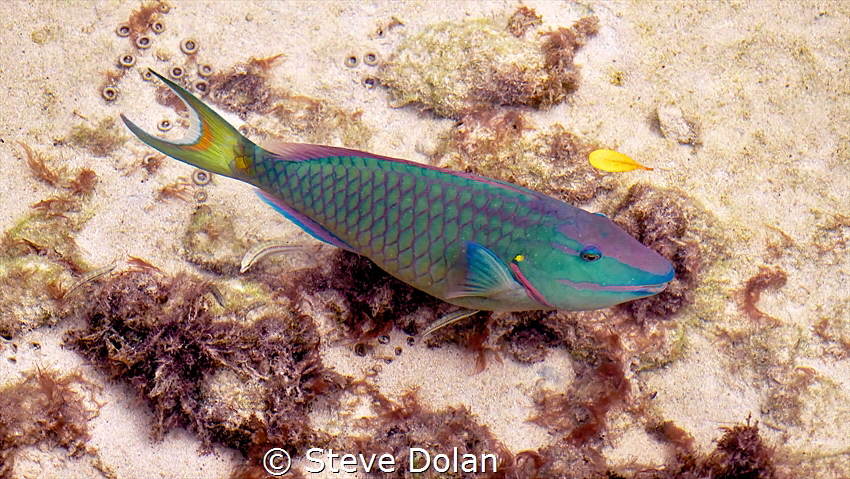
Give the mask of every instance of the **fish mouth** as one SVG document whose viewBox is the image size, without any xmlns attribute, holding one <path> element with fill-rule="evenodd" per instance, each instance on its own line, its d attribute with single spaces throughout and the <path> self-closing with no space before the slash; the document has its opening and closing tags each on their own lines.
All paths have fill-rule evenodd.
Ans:
<svg viewBox="0 0 850 479">
<path fill-rule="evenodd" d="M 668 282 L 650 285 L 646 285 L 642 286 L 637 289 L 633 290 L 633 293 L 643 295 L 653 295 L 661 292 L 665 290 L 669 284 Z"/>
<path fill-rule="evenodd" d="M 644 285 L 602 285 L 590 282 L 578 282 L 562 279 L 556 281 L 579 290 L 586 290 L 604 292 L 610 292 L 631 293 L 637 295 L 647 296 L 659 293 L 665 290 L 670 282 L 665 282 L 661 283 Z"/>
</svg>

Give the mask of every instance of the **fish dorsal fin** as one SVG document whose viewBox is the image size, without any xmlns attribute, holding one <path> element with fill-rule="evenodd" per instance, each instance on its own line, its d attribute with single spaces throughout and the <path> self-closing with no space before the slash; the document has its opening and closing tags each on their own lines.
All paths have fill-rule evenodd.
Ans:
<svg viewBox="0 0 850 479">
<path fill-rule="evenodd" d="M 523 286 L 514 279 L 510 271 L 498 257 L 487 248 L 475 242 L 468 242 L 466 250 L 466 275 L 450 288 L 445 298 L 449 299 L 463 297 L 483 297 L 496 299 L 524 291 Z"/>
<path fill-rule="evenodd" d="M 285 142 L 277 140 L 269 140 L 262 143 L 262 148 L 277 155 L 279 158 L 290 161 L 300 161 L 330 157 L 355 157 L 374 158 L 384 160 L 414 164 L 418 166 L 422 165 L 405 160 L 373 154 L 368 152 L 346 148 L 311 144 Z"/>
<path fill-rule="evenodd" d="M 297 211 L 277 198 L 259 189 L 254 191 L 261 199 L 271 206 L 278 212 L 294 223 L 315 238 L 335 246 L 353 252 L 357 253 L 351 246 L 318 223 L 307 216 Z"/>
<path fill-rule="evenodd" d="M 471 179 L 508 190 L 536 197 L 546 197 L 543 194 L 508 182 L 479 176 L 470 173 L 462 172 L 402 159 L 379 155 L 367 152 L 339 147 L 321 145 L 285 142 L 277 140 L 270 140 L 262 143 L 261 147 L 265 150 L 274 154 L 280 159 L 291 161 L 303 161 L 331 157 L 353 157 L 370 158 L 414 166 L 418 168 L 437 171 L 459 177 Z"/>
</svg>

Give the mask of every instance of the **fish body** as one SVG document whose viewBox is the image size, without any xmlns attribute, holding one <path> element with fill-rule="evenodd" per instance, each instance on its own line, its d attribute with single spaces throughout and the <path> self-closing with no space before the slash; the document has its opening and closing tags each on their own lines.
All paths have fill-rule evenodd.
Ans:
<svg viewBox="0 0 850 479">
<path fill-rule="evenodd" d="M 126 125 L 145 143 L 176 159 L 213 172 L 251 183 L 266 202 L 318 239 L 369 258 L 389 274 L 444 301 L 473 310 L 516 311 L 539 310 L 592 310 L 659 293 L 674 276 L 673 267 L 666 259 L 640 243 L 606 217 L 583 210 L 540 193 L 505 182 L 354 150 L 318 145 L 282 143 L 264 148 L 251 142 L 197 98 L 158 74 L 187 104 L 194 115 L 188 136 L 179 142 L 168 142 L 148 134 L 121 115 Z"/>
</svg>

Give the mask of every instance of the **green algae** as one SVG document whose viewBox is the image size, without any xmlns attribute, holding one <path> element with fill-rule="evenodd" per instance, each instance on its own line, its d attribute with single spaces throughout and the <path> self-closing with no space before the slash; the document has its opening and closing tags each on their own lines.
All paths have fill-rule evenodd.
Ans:
<svg viewBox="0 0 850 479">
<path fill-rule="evenodd" d="M 391 97 L 397 106 L 416 102 L 427 106 L 441 116 L 456 117 L 479 106 L 475 98 L 476 85 L 492 83 L 496 74 L 509 69 L 515 76 L 543 70 L 544 59 L 539 50 L 533 43 L 521 40 L 507 32 L 504 27 L 489 19 L 478 19 L 460 23 L 440 23 L 426 28 L 423 32 L 404 41 L 395 55 L 389 59 L 381 74 L 381 82 L 390 89 Z"/>
<path fill-rule="evenodd" d="M 99 157 L 107 156 L 113 153 L 125 143 L 127 138 L 122 132 L 123 130 L 117 123 L 113 117 L 105 117 L 92 127 L 87 124 L 80 124 L 73 127 L 68 136 L 67 140 L 71 145 L 88 150 L 93 155 Z"/>
<path fill-rule="evenodd" d="M 206 270 L 219 274 L 232 276 L 238 274 L 242 256 L 248 248 L 246 239 L 237 234 L 232 218 L 227 213 L 207 205 L 199 205 L 192 214 L 182 240 L 181 256 L 186 260 Z"/>
<path fill-rule="evenodd" d="M 4 293 L 0 297 L 0 333 L 4 337 L 12 337 L 29 330 L 58 321 L 62 311 L 62 302 L 67 287 L 74 282 L 74 277 L 91 269 L 74 238 L 93 214 L 87 207 L 98 180 L 97 175 L 88 168 L 70 169 L 57 164 L 55 160 L 22 143 L 28 167 L 36 180 L 50 187 L 56 193 L 33 205 L 31 211 L 20 218 L 0 239 L 0 288 Z"/>
<path fill-rule="evenodd" d="M 90 268 L 76 244 L 74 237 L 88 218 L 85 213 L 69 211 L 62 213 L 41 209 L 36 209 L 7 231 L 1 241 L 2 249 L 0 253 L 0 288 L 5 292 L 0 297 L 0 307 L 4 312 L 0 321 L 0 334 L 9 337 L 58 320 L 65 287 L 73 282 L 74 275 L 82 273 Z"/>
<path fill-rule="evenodd" d="M 681 322 L 677 321 L 669 325 L 665 323 L 657 325 L 658 331 L 643 331 L 641 337 L 643 344 L 632 349 L 636 352 L 636 360 L 631 369 L 636 373 L 651 371 L 666 367 L 682 359 L 687 352 L 689 328 Z M 651 346 L 646 343 L 651 341 Z"/>
<path fill-rule="evenodd" d="M 422 472 L 407 471 L 412 446 L 427 449 L 433 460 L 435 454 L 457 449 L 458 457 L 471 453 L 480 459 L 484 453 L 494 455 L 497 463 L 496 468 L 498 473 L 512 469 L 513 455 L 465 406 L 433 409 L 421 404 L 413 391 L 403 392 L 398 402 L 390 400 L 376 391 L 361 385 L 358 395 L 371 400 L 371 413 L 348 427 L 343 433 L 333 439 L 333 449 L 362 451 L 363 456 L 389 454 L 393 456 L 400 473 L 397 477 L 416 479 L 489 477 L 492 476 L 449 470 L 442 472 L 436 471 L 433 465 Z M 413 460 L 415 467 L 423 467 L 425 456 L 416 455 Z M 367 477 L 386 477 L 376 467 Z M 497 472 L 492 470 L 493 461 L 487 460 L 488 472 Z M 351 426 L 355 426 L 360 435 L 353 435 Z"/>
<path fill-rule="evenodd" d="M 11 258 L 19 257 L 34 253 L 45 257 L 57 263 L 62 264 L 73 271 L 81 271 L 87 269 L 87 264 L 73 239 L 88 218 L 70 211 L 65 214 L 55 214 L 50 211 L 36 210 L 22 219 L 6 232 L 6 236 L 3 240 L 5 248 L 5 256 Z"/>
<path fill-rule="evenodd" d="M 502 106 L 529 106 L 535 108 L 546 108 L 560 102 L 578 86 L 578 72 L 571 62 L 575 51 L 583 44 L 586 37 L 596 32 L 596 17 L 588 17 L 578 22 L 572 29 L 561 29 L 543 34 L 515 36 L 506 20 L 474 19 L 461 22 L 444 22 L 428 26 L 422 32 L 406 39 L 394 54 L 381 66 L 380 82 L 388 88 L 394 107 L 413 103 L 418 104 L 440 116 L 458 118 L 476 111 L 483 111 Z"/>
<path fill-rule="evenodd" d="M 59 306 L 58 301 L 61 297 L 61 284 L 72 280 L 70 273 L 61 265 L 46 258 L 36 255 L 25 255 L 17 257 L 0 257 L 0 289 L 3 293 L 0 297 L 0 309 L 4 312 L 0 320 L 0 337 L 11 338 L 23 332 L 58 321 Z"/>
</svg>

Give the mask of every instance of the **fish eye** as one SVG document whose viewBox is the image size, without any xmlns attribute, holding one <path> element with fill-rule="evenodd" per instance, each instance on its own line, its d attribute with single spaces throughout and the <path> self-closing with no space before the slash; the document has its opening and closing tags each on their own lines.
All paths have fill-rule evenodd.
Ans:
<svg viewBox="0 0 850 479">
<path fill-rule="evenodd" d="M 589 262 L 594 262 L 600 260 L 602 257 L 602 253 L 594 246 L 587 246 L 582 249 L 579 255 L 584 261 Z"/>
</svg>

